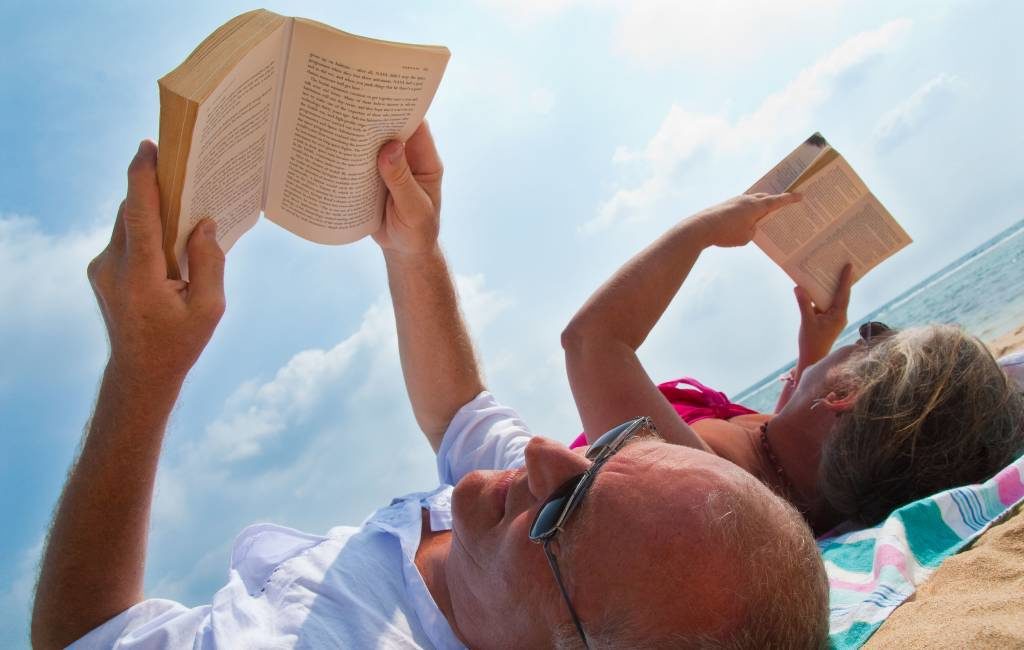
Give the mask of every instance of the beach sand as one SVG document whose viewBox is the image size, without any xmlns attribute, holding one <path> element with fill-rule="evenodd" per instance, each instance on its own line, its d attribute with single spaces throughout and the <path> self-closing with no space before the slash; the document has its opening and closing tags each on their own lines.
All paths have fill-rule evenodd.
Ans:
<svg viewBox="0 0 1024 650">
<path fill-rule="evenodd" d="M 1017 327 L 1008 333 L 991 341 L 986 342 L 989 347 L 997 359 L 1003 356 L 1016 352 L 1024 351 L 1024 323 Z"/>
<path fill-rule="evenodd" d="M 897 608 L 863 647 L 867 650 L 890 648 L 1024 648 L 1024 611 L 1019 599 L 1024 583 L 1024 509 L 1018 504 L 1006 520 L 992 527 L 966 550 L 946 560 L 912 597 Z"/>
</svg>

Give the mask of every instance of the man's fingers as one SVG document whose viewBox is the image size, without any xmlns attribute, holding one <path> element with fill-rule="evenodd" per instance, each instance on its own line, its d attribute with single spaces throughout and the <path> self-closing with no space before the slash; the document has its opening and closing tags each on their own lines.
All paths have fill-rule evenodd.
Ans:
<svg viewBox="0 0 1024 650">
<path fill-rule="evenodd" d="M 120 252 L 124 251 L 126 243 L 124 220 L 124 214 L 126 202 L 124 199 L 120 204 L 116 216 L 111 236 L 109 248 Z"/>
<path fill-rule="evenodd" d="M 139 148 L 128 169 L 128 189 L 123 218 L 126 237 L 126 244 L 129 254 L 162 258 L 162 231 L 160 217 L 160 201 L 156 170 L 157 152 L 156 144 L 149 140 L 145 140 L 140 143 Z"/>
<path fill-rule="evenodd" d="M 845 313 L 848 307 L 853 279 L 853 269 L 852 264 L 847 263 L 844 267 L 841 273 L 838 286 L 829 311 L 837 311 Z"/>
<path fill-rule="evenodd" d="M 423 121 L 406 143 L 406 156 L 414 174 L 440 174 L 443 170 L 443 166 L 436 148 L 428 123 Z"/>
<path fill-rule="evenodd" d="M 400 141 L 391 141 L 383 146 L 378 156 L 378 169 L 395 203 L 398 212 L 402 214 L 408 214 L 430 209 L 431 200 L 417 181 L 407 159 L 406 148 Z"/>
<path fill-rule="evenodd" d="M 435 145 L 428 123 L 424 120 L 405 144 L 406 157 L 412 172 L 423 188 L 431 198 L 436 207 L 440 202 L 441 179 L 443 172 L 443 165 Z"/>
<path fill-rule="evenodd" d="M 224 276 L 225 256 L 216 239 L 216 223 L 209 219 L 205 219 L 196 226 L 188 239 L 189 299 L 190 305 L 215 319 L 219 319 L 224 309 Z"/>
</svg>

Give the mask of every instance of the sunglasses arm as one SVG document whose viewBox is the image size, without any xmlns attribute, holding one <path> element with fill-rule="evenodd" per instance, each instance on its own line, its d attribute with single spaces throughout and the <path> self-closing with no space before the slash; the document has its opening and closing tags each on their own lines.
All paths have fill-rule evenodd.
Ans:
<svg viewBox="0 0 1024 650">
<path fill-rule="evenodd" d="M 582 640 L 585 647 L 589 650 L 589 644 L 578 615 L 573 606 L 566 589 L 555 557 L 549 548 L 551 539 L 544 541 L 543 548 L 564 600 L 571 615 L 575 626 Z"/>
</svg>

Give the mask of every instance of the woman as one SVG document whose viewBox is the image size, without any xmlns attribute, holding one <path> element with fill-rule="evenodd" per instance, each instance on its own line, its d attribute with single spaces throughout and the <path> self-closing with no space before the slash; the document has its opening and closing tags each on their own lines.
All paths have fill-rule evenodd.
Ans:
<svg viewBox="0 0 1024 650">
<path fill-rule="evenodd" d="M 666 396 L 678 402 L 687 397 L 677 385 L 655 386 L 641 365 L 635 353 L 683 283 L 700 253 L 706 248 L 743 246 L 752 239 L 757 222 L 769 213 L 801 198 L 794 194 L 738 196 L 681 221 L 629 261 L 590 297 L 562 334 L 569 380 L 586 432 L 599 432 L 637 413 L 650 414 L 664 439 L 715 453 L 744 468 L 796 505 L 818 534 L 845 520 L 868 526 L 882 520 L 895 507 L 946 488 L 985 480 L 1024 452 L 1024 397 L 1011 385 L 982 343 L 953 326 L 933 326 L 896 332 L 876 322 L 863 325 L 859 343 L 828 351 L 846 323 L 846 310 L 854 272 L 847 264 L 830 308 L 819 311 L 800 288 L 795 289 L 801 314 L 798 361 L 773 415 L 733 406 L 697 413 L 685 405 L 677 411 Z M 715 393 L 698 385 L 698 393 Z"/>
</svg>

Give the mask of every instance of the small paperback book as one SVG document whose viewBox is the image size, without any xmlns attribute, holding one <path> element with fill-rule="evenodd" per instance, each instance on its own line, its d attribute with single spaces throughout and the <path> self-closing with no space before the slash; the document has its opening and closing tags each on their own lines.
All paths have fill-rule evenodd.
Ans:
<svg viewBox="0 0 1024 650">
<path fill-rule="evenodd" d="M 759 222 L 753 241 L 800 286 L 807 291 L 819 309 L 827 309 L 831 303 L 843 266 L 852 263 L 854 281 L 913 241 L 864 183 L 848 163 L 819 133 L 815 133 L 747 190 L 746 194 L 796 192 L 803 196 L 803 200 L 780 209 Z"/>
<path fill-rule="evenodd" d="M 261 9 L 237 16 L 213 32 L 177 68 L 159 80 L 160 120 L 158 168 L 165 253 L 170 277 L 187 279 L 186 242 L 195 225 L 206 216 L 218 222 L 218 241 L 225 252 L 257 222 L 261 211 L 272 221 L 299 236 L 325 245 L 350 243 L 376 231 L 382 219 L 386 192 L 375 163 L 378 150 L 389 139 L 407 140 L 422 121 L 440 83 L 450 55 L 446 47 L 397 43 L 357 36 L 311 20 L 283 16 Z"/>
</svg>

